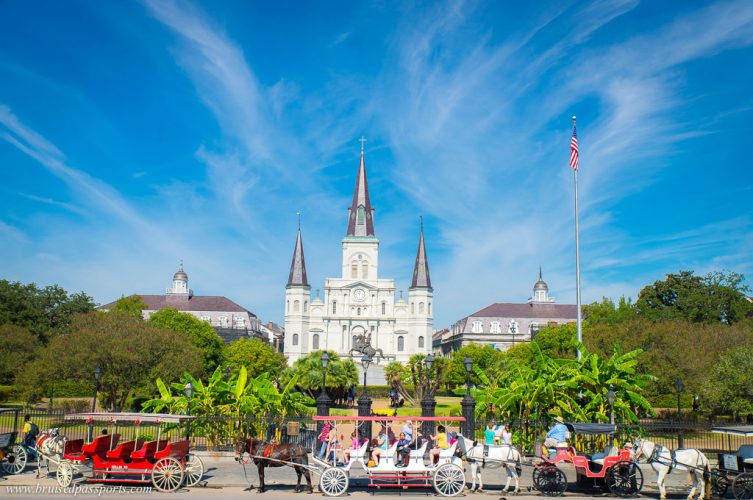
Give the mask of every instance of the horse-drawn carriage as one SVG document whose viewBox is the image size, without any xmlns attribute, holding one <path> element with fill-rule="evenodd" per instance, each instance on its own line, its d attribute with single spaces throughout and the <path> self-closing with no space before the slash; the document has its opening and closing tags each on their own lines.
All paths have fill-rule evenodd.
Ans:
<svg viewBox="0 0 753 500">
<path fill-rule="evenodd" d="M 718 466 L 711 471 L 711 491 L 715 496 L 724 497 L 731 485 L 734 497 L 738 500 L 753 498 L 753 444 L 743 444 L 734 453 L 731 449 L 726 453 L 719 453 L 718 458 Z M 728 436 L 753 437 L 753 425 L 739 426 L 713 427 L 712 432 Z"/>
<path fill-rule="evenodd" d="M 203 476 L 204 469 L 201 460 L 190 452 L 188 439 L 166 439 L 161 428 L 165 424 L 174 424 L 176 432 L 181 433 L 181 425 L 193 417 L 182 415 L 127 413 L 82 413 L 64 416 L 66 420 L 86 422 L 91 427 L 95 423 L 106 424 L 110 428 L 108 432 L 93 438 L 90 443 L 85 444 L 84 439 L 68 439 L 55 430 L 42 433 L 37 441 L 40 459 L 57 464 L 56 477 L 58 484 L 63 487 L 68 487 L 75 481 L 84 481 L 92 483 L 112 483 L 151 484 L 159 491 L 174 491 L 183 486 L 197 485 Z M 148 440 L 139 435 L 140 424 L 156 424 L 158 428 L 156 439 Z M 122 426 L 124 433 L 130 434 L 130 440 L 120 439 L 124 436 L 116 431 Z"/>
<path fill-rule="evenodd" d="M 368 439 L 350 453 L 347 462 L 340 464 L 319 459 L 314 452 L 313 460 L 321 468 L 320 489 L 323 494 L 329 496 L 338 496 L 344 494 L 349 488 L 351 470 L 357 465 L 365 471 L 369 481 L 368 486 L 374 488 L 433 488 L 441 496 L 457 496 L 465 489 L 465 477 L 461 460 L 456 454 L 458 442 L 451 444 L 448 449 L 439 452 L 437 462 L 425 463 L 424 456 L 427 451 L 428 441 L 424 439 L 419 446 L 419 440 L 414 439 L 413 449 L 409 450 L 406 456 L 407 463 L 401 463 L 397 451 L 397 442 L 388 443 L 388 447 L 381 452 L 375 465 L 371 467 L 367 452 L 369 445 Z M 361 416 L 355 417 L 337 416 L 317 417 L 313 419 L 317 421 L 331 420 L 335 425 L 335 434 L 337 434 L 337 424 L 351 422 L 358 429 L 374 422 L 380 423 L 387 427 L 391 421 L 407 421 L 406 417 Z M 464 417 L 411 417 L 412 422 L 464 422 Z"/>
<path fill-rule="evenodd" d="M 27 463 L 27 455 L 24 448 L 21 443 L 17 443 L 18 433 L 18 419 L 20 408 L 0 408 L 0 467 L 5 474 L 18 474 L 23 471 Z"/>
<path fill-rule="evenodd" d="M 547 448 L 542 445 L 537 446 L 541 461 L 534 465 L 533 476 L 534 487 L 547 496 L 562 496 L 567 488 L 567 480 L 565 475 L 556 465 L 562 463 L 569 463 L 574 465 L 577 476 L 576 482 L 580 486 L 594 486 L 598 485 L 619 496 L 634 496 L 641 491 L 643 484 L 643 475 L 630 450 L 614 446 L 612 437 L 616 431 L 616 426 L 612 424 L 582 423 L 565 423 L 574 442 L 579 436 L 601 437 L 605 444 L 604 451 L 590 454 L 578 453 L 574 444 L 566 442 L 557 443 L 553 448 Z"/>
</svg>

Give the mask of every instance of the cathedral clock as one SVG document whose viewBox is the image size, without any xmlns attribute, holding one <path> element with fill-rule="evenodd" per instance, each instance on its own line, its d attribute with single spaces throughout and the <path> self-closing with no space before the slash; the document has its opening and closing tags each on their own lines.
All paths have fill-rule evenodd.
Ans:
<svg viewBox="0 0 753 500">
<path fill-rule="evenodd" d="M 366 298 L 366 292 L 363 288 L 358 288 L 354 290 L 353 295 L 354 300 L 358 302 L 363 302 Z"/>
</svg>

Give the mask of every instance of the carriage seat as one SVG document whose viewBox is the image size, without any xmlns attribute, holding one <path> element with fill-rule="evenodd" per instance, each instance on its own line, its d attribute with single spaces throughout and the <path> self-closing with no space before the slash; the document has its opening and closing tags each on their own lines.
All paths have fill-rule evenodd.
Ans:
<svg viewBox="0 0 753 500">
<path fill-rule="evenodd" d="M 106 458 L 112 460 L 125 460 L 129 459 L 131 454 L 134 450 L 136 446 L 137 442 L 135 441 L 128 441 L 126 442 L 120 443 L 116 449 L 106 452 Z"/>
<path fill-rule="evenodd" d="M 440 460 L 445 459 L 450 459 L 455 455 L 457 446 L 457 440 L 456 442 L 452 444 L 449 448 L 442 450 L 440 450 L 439 457 Z"/>
<path fill-rule="evenodd" d="M 167 440 L 162 440 L 158 441 L 150 441 L 145 443 L 137 450 L 131 453 L 131 460 L 153 460 L 155 453 L 157 449 L 162 450 L 167 446 Z"/>
<path fill-rule="evenodd" d="M 425 455 L 428 444 L 428 440 L 423 440 L 422 444 L 419 448 L 410 450 L 409 455 L 411 459 L 416 458 L 423 459 L 424 455 Z"/>
<path fill-rule="evenodd" d="M 383 465 L 385 466 L 390 463 L 394 464 L 397 446 L 397 441 L 391 445 L 379 455 L 379 463 L 377 466 L 379 467 Z"/>
<path fill-rule="evenodd" d="M 75 462 L 76 461 L 81 462 L 86 460 L 97 454 L 102 457 L 110 450 L 111 446 L 117 446 L 120 438 L 120 434 L 113 434 L 111 435 L 101 435 L 94 439 L 91 444 L 83 445 L 79 451 L 65 454 L 65 458 Z"/>
<path fill-rule="evenodd" d="M 366 459 L 368 446 L 369 443 L 368 440 L 365 440 L 360 447 L 352 451 L 349 456 L 349 460 L 352 462 L 361 459 L 361 460 Z"/>
<path fill-rule="evenodd" d="M 168 443 L 165 449 L 159 451 L 154 454 L 155 461 L 169 456 L 177 459 L 181 460 L 188 454 L 189 446 L 189 442 L 190 441 L 186 440 L 179 441 Z"/>
<path fill-rule="evenodd" d="M 619 450 L 616 446 L 610 445 L 606 445 L 604 452 L 599 452 L 595 453 L 590 456 L 590 461 L 603 465 L 606 457 L 613 456 L 619 456 Z"/>
</svg>

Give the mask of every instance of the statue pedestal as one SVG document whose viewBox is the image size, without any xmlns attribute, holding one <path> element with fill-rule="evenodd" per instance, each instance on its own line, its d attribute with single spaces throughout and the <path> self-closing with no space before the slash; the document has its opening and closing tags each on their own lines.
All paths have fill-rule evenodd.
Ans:
<svg viewBox="0 0 753 500">
<path fill-rule="evenodd" d="M 387 385 L 384 369 L 385 363 L 383 365 L 377 364 L 372 361 L 367 371 L 366 381 L 368 386 L 383 386 Z M 363 368 L 359 360 L 354 359 L 358 368 L 359 380 L 363 381 Z"/>
</svg>

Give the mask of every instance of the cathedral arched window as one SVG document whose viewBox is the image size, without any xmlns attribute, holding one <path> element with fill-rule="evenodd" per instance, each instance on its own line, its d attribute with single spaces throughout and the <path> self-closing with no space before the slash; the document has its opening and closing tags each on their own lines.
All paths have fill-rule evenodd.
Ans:
<svg viewBox="0 0 753 500">
<path fill-rule="evenodd" d="M 381 314 L 384 315 L 386 314 L 386 302 L 384 301 L 382 301 L 381 306 Z"/>
<path fill-rule="evenodd" d="M 295 300 L 293 304 L 293 312 L 299 312 L 300 310 L 300 302 L 299 300 Z"/>
<path fill-rule="evenodd" d="M 418 347 L 419 349 L 423 349 L 424 347 L 424 338 L 423 336 L 419 336 L 418 339 Z"/>
<path fill-rule="evenodd" d="M 360 316 L 361 314 L 361 308 L 359 308 L 361 307 L 357 308 L 357 315 Z"/>
<path fill-rule="evenodd" d="M 368 279 L 368 264 L 367 262 L 363 262 L 362 265 L 362 278 L 364 279 Z"/>
<path fill-rule="evenodd" d="M 398 336 L 397 343 L 397 351 L 399 352 L 403 352 L 404 350 L 404 337 L 402 336 Z"/>
<path fill-rule="evenodd" d="M 286 301 L 286 312 L 289 312 L 290 310 L 290 301 L 288 301 L 290 300 Z"/>
<path fill-rule="evenodd" d="M 361 225 L 365 224 L 365 208 L 363 205 L 359 205 L 357 209 L 357 224 Z"/>
<path fill-rule="evenodd" d="M 419 308 L 418 306 L 419 311 L 419 314 L 423 314 L 425 309 L 425 306 L 423 302 L 419 302 Z"/>
<path fill-rule="evenodd" d="M 411 314 L 415 314 L 415 303 L 412 302 L 411 305 Z"/>
<path fill-rule="evenodd" d="M 337 312 L 337 301 L 335 300 L 333 300 L 332 305 L 332 314 L 336 314 Z"/>
<path fill-rule="evenodd" d="M 430 315 L 431 315 L 431 304 L 429 301 L 427 304 L 427 314 Z"/>
<path fill-rule="evenodd" d="M 304 301 L 303 311 L 304 313 L 308 311 L 308 301 Z"/>
<path fill-rule="evenodd" d="M 319 348 L 319 336 L 318 334 L 314 334 L 312 338 L 312 349 L 314 350 L 318 350 Z"/>
<path fill-rule="evenodd" d="M 298 344 L 299 339 L 299 335 L 297 334 L 293 334 L 292 341 L 292 345 L 297 346 Z"/>
<path fill-rule="evenodd" d="M 358 269 L 358 264 L 354 262 L 351 266 L 351 279 L 357 279 Z"/>
</svg>

